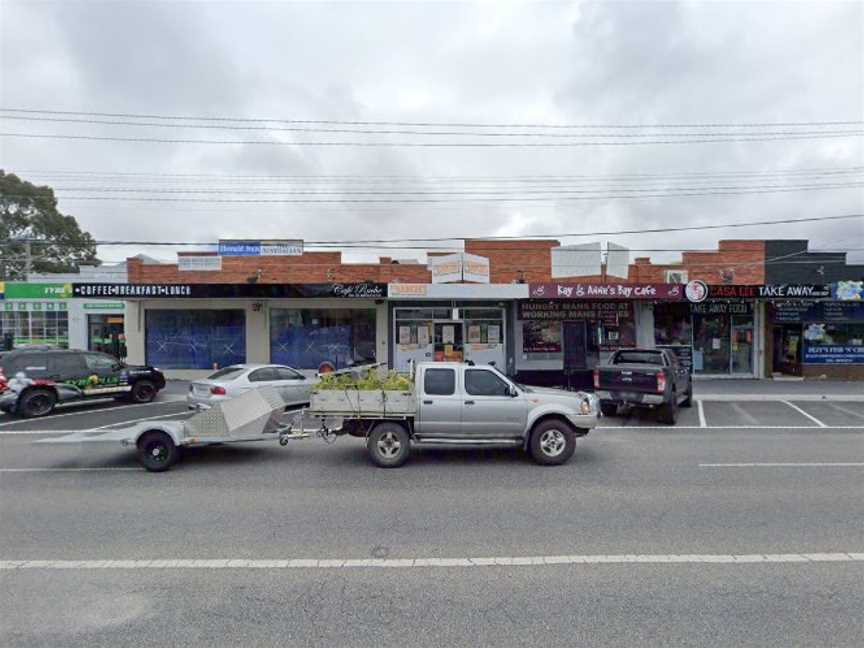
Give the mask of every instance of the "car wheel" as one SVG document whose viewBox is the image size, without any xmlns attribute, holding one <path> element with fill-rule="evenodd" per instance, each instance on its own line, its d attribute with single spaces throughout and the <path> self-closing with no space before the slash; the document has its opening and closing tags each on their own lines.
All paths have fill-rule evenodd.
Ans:
<svg viewBox="0 0 864 648">
<path fill-rule="evenodd" d="M 130 395 L 130 400 L 135 403 L 149 403 L 154 399 L 158 391 L 154 383 L 148 380 L 138 380 L 133 386 Z"/>
<path fill-rule="evenodd" d="M 394 468 L 403 465 L 408 459 L 410 452 L 410 438 L 408 432 L 401 424 L 387 422 L 376 425 L 367 438 L 367 450 L 372 461 L 378 466 L 384 468 Z"/>
<path fill-rule="evenodd" d="M 617 403 L 611 402 L 601 402 L 600 406 L 602 414 L 606 417 L 616 416 L 618 411 L 618 407 Z"/>
<path fill-rule="evenodd" d="M 559 465 L 568 461 L 575 452 L 576 438 L 572 428 L 561 420 L 549 420 L 536 425 L 532 433 L 529 447 L 531 455 L 535 462 L 542 465 Z"/>
<path fill-rule="evenodd" d="M 692 383 L 685 394 L 685 399 L 682 401 L 681 406 L 687 408 L 692 407 L 693 392 Z"/>
<path fill-rule="evenodd" d="M 179 459 L 179 450 L 170 436 L 164 432 L 155 430 L 144 433 L 140 438 L 137 445 L 139 462 L 148 472 L 165 472 Z"/>
<path fill-rule="evenodd" d="M 677 396 L 673 393 L 670 401 L 666 403 L 657 410 L 657 417 L 659 422 L 669 425 L 675 425 L 677 421 L 678 407 Z"/>
<path fill-rule="evenodd" d="M 26 392 L 19 402 L 17 411 L 27 418 L 34 418 L 44 416 L 50 414 L 53 410 L 56 404 L 57 398 L 55 393 L 47 389 L 33 389 Z"/>
</svg>

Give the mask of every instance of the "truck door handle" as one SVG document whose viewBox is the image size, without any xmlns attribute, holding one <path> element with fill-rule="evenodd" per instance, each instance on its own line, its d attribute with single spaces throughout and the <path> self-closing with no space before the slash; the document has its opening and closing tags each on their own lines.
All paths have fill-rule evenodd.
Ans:
<svg viewBox="0 0 864 648">
<path fill-rule="evenodd" d="M 467 400 L 463 403 L 466 405 L 474 405 L 475 403 L 475 401 L 471 400 Z"/>
<path fill-rule="evenodd" d="M 433 401 L 431 400 L 424 400 L 422 404 L 429 405 L 433 404 Z"/>
</svg>

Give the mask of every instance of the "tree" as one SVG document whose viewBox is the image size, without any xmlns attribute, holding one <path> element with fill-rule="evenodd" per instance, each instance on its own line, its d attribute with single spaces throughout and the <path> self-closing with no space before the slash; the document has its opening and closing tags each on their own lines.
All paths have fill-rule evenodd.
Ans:
<svg viewBox="0 0 864 648">
<path fill-rule="evenodd" d="M 29 241 L 32 272 L 75 272 L 81 263 L 98 264 L 95 241 L 89 233 L 81 230 L 75 218 L 61 213 L 57 208 L 57 200 L 51 187 L 34 185 L 0 169 L 0 280 L 26 280 L 27 260 L 27 241 Z"/>
</svg>

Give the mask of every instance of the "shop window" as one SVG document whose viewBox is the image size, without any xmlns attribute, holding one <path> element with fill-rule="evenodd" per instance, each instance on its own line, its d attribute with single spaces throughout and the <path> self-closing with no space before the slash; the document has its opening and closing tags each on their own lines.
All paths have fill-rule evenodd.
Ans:
<svg viewBox="0 0 864 648">
<path fill-rule="evenodd" d="M 245 314 L 243 310 L 148 310 L 146 314 L 146 357 L 148 363 L 162 368 L 177 369 L 209 369 L 215 365 L 224 366 L 245 362 Z"/>
<path fill-rule="evenodd" d="M 804 351 L 803 360 L 805 364 L 864 364 L 864 322 L 832 323 L 805 323 L 803 332 L 804 344 Z"/>
<path fill-rule="evenodd" d="M 660 345 L 690 345 L 692 340 L 691 317 L 689 304 L 666 303 L 654 305 L 654 328 L 655 344 Z"/>
<path fill-rule="evenodd" d="M 17 311 L 11 310 L 12 302 L 0 314 L 0 340 L 7 334 L 12 334 L 14 348 L 32 345 L 44 345 L 61 348 L 68 348 L 68 316 L 66 311 Z"/>
<path fill-rule="evenodd" d="M 560 321 L 522 321 L 522 349 L 523 353 L 561 353 L 562 349 L 562 325 Z"/>
<path fill-rule="evenodd" d="M 326 364 L 336 369 L 366 362 L 374 362 L 376 355 L 376 313 L 374 309 L 271 309 L 270 314 L 270 335 L 271 361 L 302 369 L 319 369 Z"/>
</svg>

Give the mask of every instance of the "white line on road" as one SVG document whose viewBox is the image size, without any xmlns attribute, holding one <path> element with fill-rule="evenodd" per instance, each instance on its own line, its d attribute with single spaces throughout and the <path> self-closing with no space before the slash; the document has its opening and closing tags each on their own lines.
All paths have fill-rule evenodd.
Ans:
<svg viewBox="0 0 864 648">
<path fill-rule="evenodd" d="M 751 462 L 749 463 L 700 463 L 698 467 L 703 468 L 750 467 L 864 467 L 864 462 Z"/>
<path fill-rule="evenodd" d="M 40 417 L 38 421 L 52 420 L 72 416 L 92 415 L 104 412 L 111 412 L 116 411 L 121 412 L 133 408 L 161 405 L 165 405 L 182 402 L 186 399 L 182 398 L 178 400 L 161 400 L 148 403 L 135 404 L 131 404 L 113 407 L 103 407 L 96 409 L 89 409 L 85 410 L 68 412 Z M 26 421 L 20 419 L 0 423 L 0 427 L 4 427 L 21 423 Z M 0 434 L 5 433 L 0 430 Z"/>
<path fill-rule="evenodd" d="M 0 473 L 30 473 L 53 472 L 87 472 L 110 471 L 140 471 L 143 469 L 136 467 L 85 467 L 81 468 L 0 468 Z"/>
<path fill-rule="evenodd" d="M 671 554 L 564 555 L 505 557 L 422 558 L 388 559 L 196 559 L 138 560 L 0 560 L 0 570 L 44 569 L 48 570 L 81 569 L 122 569 L 133 570 L 174 569 L 342 569 L 369 568 L 432 568 L 522 566 L 541 566 L 575 564 L 718 564 L 787 563 L 864 562 L 864 553 L 792 553 L 788 554 Z"/>
<path fill-rule="evenodd" d="M 663 430 L 667 431 L 686 430 L 698 430 L 703 429 L 714 430 L 817 430 L 816 426 L 810 425 L 738 425 L 708 426 L 704 428 L 697 426 L 674 425 L 656 426 L 640 425 L 609 426 L 600 425 L 595 430 Z M 828 425 L 824 425 L 825 430 L 859 430 L 864 431 L 864 425 L 848 425 L 844 426 Z"/>
<path fill-rule="evenodd" d="M 707 423 L 704 410 L 703 401 L 697 401 L 697 406 L 700 428 L 707 428 Z"/>
<path fill-rule="evenodd" d="M 730 401 L 729 406 L 737 415 L 743 419 L 746 424 L 751 425 L 758 425 L 759 423 L 758 419 L 757 419 L 738 404 Z"/>
<path fill-rule="evenodd" d="M 832 408 L 843 413 L 856 418 L 864 419 L 864 414 L 848 408 L 837 405 L 832 403 L 830 406 Z"/>
<path fill-rule="evenodd" d="M 791 408 L 795 410 L 817 424 L 820 428 L 824 428 L 829 427 L 824 423 L 801 408 L 788 401 L 784 400 L 783 403 Z"/>
</svg>

